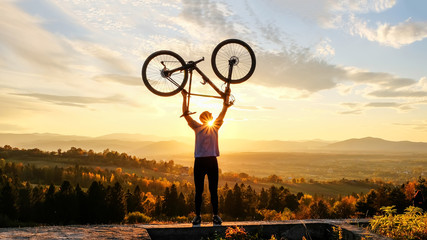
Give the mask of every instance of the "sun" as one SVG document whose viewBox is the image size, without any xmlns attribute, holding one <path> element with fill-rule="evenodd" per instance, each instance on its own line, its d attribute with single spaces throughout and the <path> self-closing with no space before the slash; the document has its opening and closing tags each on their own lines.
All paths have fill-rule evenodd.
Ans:
<svg viewBox="0 0 427 240">
<path fill-rule="evenodd" d="M 211 126 L 209 127 L 213 126 L 214 122 L 213 118 L 212 120 L 208 121 L 207 125 L 208 123 L 208 126 Z"/>
</svg>

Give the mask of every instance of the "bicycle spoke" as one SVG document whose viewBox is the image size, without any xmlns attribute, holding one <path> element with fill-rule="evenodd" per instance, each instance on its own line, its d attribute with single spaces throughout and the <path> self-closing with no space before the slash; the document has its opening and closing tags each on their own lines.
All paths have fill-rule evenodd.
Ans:
<svg viewBox="0 0 427 240">
<path fill-rule="evenodd" d="M 176 71 L 171 74 L 167 72 L 180 67 L 185 63 L 180 56 L 172 52 L 168 51 L 161 51 L 154 53 L 148 61 L 143 67 L 143 71 L 145 71 L 145 76 L 143 73 L 143 78 L 144 82 L 150 90 L 156 94 L 163 96 L 169 96 L 174 94 L 178 92 L 185 84 L 187 79 L 187 75 L 185 71 Z"/>
<path fill-rule="evenodd" d="M 240 40 L 234 39 L 229 39 L 222 42 L 214 49 L 211 61 L 213 69 L 215 73 L 221 80 L 226 81 L 231 81 L 231 83 L 239 83 L 244 81 L 248 79 L 253 73 L 255 69 L 255 56 L 251 48 L 244 42 Z M 231 75 L 229 73 L 230 69 L 230 60 L 234 60 L 233 67 Z M 227 79 L 230 75 L 232 79 Z"/>
<path fill-rule="evenodd" d="M 233 57 L 237 58 L 239 62 L 233 66 L 232 79 L 236 79 L 240 78 L 244 76 L 249 72 L 250 68 L 251 60 L 250 56 L 245 48 L 240 45 L 236 44 L 228 44 L 231 46 L 225 46 L 223 51 L 218 52 L 218 57 L 217 55 L 218 62 L 217 66 L 219 71 L 224 75 L 228 75 L 229 65 L 228 61 Z"/>
</svg>

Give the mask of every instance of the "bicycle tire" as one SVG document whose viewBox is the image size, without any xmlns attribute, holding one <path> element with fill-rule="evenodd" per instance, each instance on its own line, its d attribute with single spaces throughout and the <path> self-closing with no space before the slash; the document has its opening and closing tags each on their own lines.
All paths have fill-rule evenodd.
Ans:
<svg viewBox="0 0 427 240">
<path fill-rule="evenodd" d="M 245 81 L 251 77 L 255 70 L 256 64 L 256 60 L 254 52 L 248 44 L 238 39 L 227 39 L 218 44 L 213 51 L 211 58 L 211 64 L 214 72 L 222 81 L 228 82 L 229 64 L 229 59 L 236 59 L 237 61 L 233 66 L 232 77 L 231 75 L 230 83 L 240 83 Z"/>
<path fill-rule="evenodd" d="M 185 65 L 185 62 L 182 57 L 175 53 L 171 51 L 166 50 L 162 50 L 153 53 L 146 59 L 142 67 L 141 73 L 143 82 L 148 89 L 153 93 L 157 95 L 166 97 L 175 95 L 179 92 L 184 88 L 188 78 L 188 74 L 186 70 L 176 72 L 171 76 L 167 76 L 171 79 L 169 79 L 163 74 L 165 69 L 168 70 L 174 69 Z M 170 81 L 173 80 L 174 82 Z"/>
</svg>

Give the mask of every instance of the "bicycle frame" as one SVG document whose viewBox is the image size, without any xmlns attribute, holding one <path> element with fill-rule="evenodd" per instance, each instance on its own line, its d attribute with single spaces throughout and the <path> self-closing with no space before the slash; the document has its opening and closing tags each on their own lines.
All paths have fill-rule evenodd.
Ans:
<svg viewBox="0 0 427 240">
<path fill-rule="evenodd" d="M 166 78 L 174 84 L 179 87 L 179 85 L 172 79 L 170 77 L 174 72 L 181 71 L 189 71 L 190 77 L 189 84 L 189 88 L 187 96 L 187 107 L 186 105 L 187 114 L 192 114 L 196 112 L 189 113 L 190 99 L 191 95 L 196 96 L 203 97 L 207 97 L 223 99 L 228 103 L 228 99 L 225 99 L 226 95 L 224 90 L 224 92 L 219 89 L 197 66 L 197 64 L 204 60 L 204 57 L 196 61 L 189 61 L 188 63 L 181 67 L 170 70 L 167 70 L 165 65 L 161 62 L 165 69 L 161 72 Z M 203 80 L 202 84 L 204 85 L 207 83 L 220 95 L 218 96 L 208 95 L 195 93 L 191 93 L 192 80 L 193 70 L 194 70 L 201 76 Z M 229 61 L 229 70 L 228 79 L 226 87 L 226 90 L 230 88 L 230 81 L 232 74 L 233 67 L 237 60 L 231 58 Z"/>
</svg>

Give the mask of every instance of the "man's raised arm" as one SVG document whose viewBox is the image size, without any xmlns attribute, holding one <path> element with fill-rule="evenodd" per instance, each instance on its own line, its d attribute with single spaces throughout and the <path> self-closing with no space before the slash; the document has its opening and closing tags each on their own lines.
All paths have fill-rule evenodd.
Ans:
<svg viewBox="0 0 427 240">
<path fill-rule="evenodd" d="M 193 121 L 192 117 L 187 113 L 189 113 L 187 103 L 187 94 L 188 94 L 186 90 L 184 88 L 181 92 L 183 96 L 183 101 L 182 110 L 183 114 L 182 116 L 186 119 L 187 123 L 189 123 Z"/>
<path fill-rule="evenodd" d="M 230 88 L 227 88 L 225 92 L 225 96 L 223 104 L 223 106 L 222 110 L 218 116 L 215 121 L 220 121 L 222 122 L 228 109 L 228 108 L 233 104 L 229 102 L 230 90 Z"/>
</svg>

